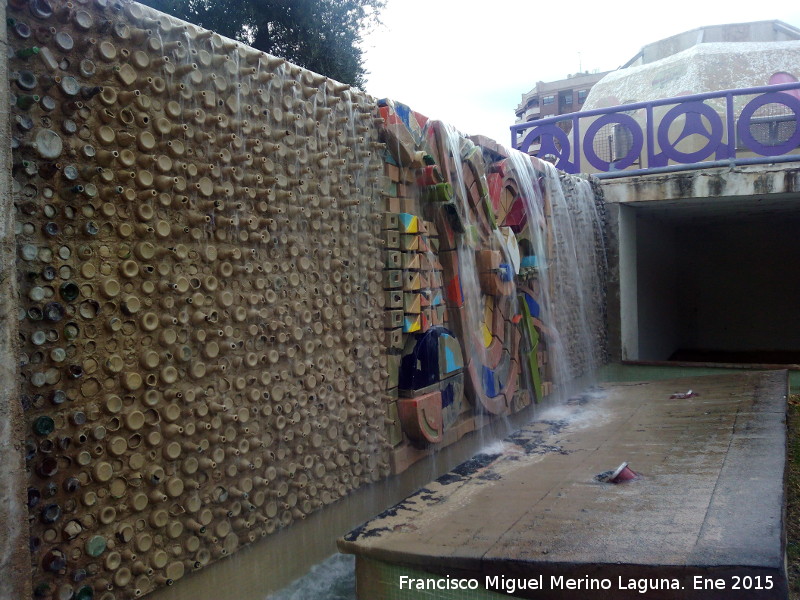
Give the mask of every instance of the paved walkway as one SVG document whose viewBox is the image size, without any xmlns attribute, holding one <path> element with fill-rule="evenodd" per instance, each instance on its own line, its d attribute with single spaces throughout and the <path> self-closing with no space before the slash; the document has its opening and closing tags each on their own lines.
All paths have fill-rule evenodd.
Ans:
<svg viewBox="0 0 800 600">
<path fill-rule="evenodd" d="M 542 590 L 516 590 L 514 596 L 534 598 L 786 598 L 783 522 L 785 448 L 786 371 L 712 376 L 642 383 L 605 384 L 593 393 L 569 401 L 566 406 L 543 409 L 533 423 L 422 489 L 338 541 L 341 550 L 367 559 L 451 577 L 476 578 L 487 588 L 486 575 L 515 580 L 540 578 Z M 642 476 L 639 480 L 619 485 L 598 482 L 595 477 L 625 461 Z M 374 583 L 358 580 L 360 598 L 391 598 L 391 582 Z M 611 585 L 610 590 L 572 591 L 563 589 L 570 577 L 578 585 Z M 669 398 L 690 389 L 696 394 L 689 398 Z M 503 586 L 502 578 L 490 582 Z"/>
</svg>

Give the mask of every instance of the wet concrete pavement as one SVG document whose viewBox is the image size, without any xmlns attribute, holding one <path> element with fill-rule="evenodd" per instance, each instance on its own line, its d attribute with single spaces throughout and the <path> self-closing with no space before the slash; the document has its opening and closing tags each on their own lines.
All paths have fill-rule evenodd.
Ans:
<svg viewBox="0 0 800 600">
<path fill-rule="evenodd" d="M 571 399 L 565 406 L 542 409 L 533 423 L 422 489 L 339 541 L 340 550 L 365 558 L 405 566 L 449 577 L 476 577 L 484 584 L 486 574 L 513 579 L 542 577 L 542 590 L 515 590 L 515 596 L 537 598 L 786 598 L 783 520 L 785 451 L 786 371 L 776 371 L 635 383 L 605 384 L 590 394 Z M 625 461 L 641 476 L 638 480 L 618 485 L 597 481 L 596 476 Z M 610 590 L 571 591 L 557 585 L 557 576 L 586 581 L 609 579 Z M 650 583 L 646 592 L 626 587 L 630 579 L 663 579 L 656 590 Z M 359 580 L 360 598 L 377 597 L 386 592 Z M 696 394 L 688 398 L 669 398 L 690 389 Z"/>
</svg>

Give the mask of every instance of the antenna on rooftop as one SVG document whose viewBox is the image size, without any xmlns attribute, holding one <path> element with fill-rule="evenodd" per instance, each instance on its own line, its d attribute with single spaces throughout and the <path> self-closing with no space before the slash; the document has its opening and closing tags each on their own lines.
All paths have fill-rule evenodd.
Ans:
<svg viewBox="0 0 800 600">
<path fill-rule="evenodd" d="M 579 66 L 578 73 L 582 73 L 582 66 L 581 53 L 580 51 L 576 54 L 578 54 L 579 62 Z"/>
</svg>

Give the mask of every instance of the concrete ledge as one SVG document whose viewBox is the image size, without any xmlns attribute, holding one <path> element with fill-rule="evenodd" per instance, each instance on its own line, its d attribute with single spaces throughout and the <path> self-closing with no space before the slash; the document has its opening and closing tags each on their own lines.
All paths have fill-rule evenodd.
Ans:
<svg viewBox="0 0 800 600">
<path fill-rule="evenodd" d="M 757 196 L 761 198 L 779 198 L 800 192 L 800 161 L 768 165 L 710 168 L 676 173 L 645 175 L 616 179 L 603 180 L 601 184 L 607 203 L 640 202 L 714 198 L 726 203 L 732 198 Z"/>
<path fill-rule="evenodd" d="M 646 598 L 786 598 L 787 588 L 784 564 L 784 499 L 786 371 L 734 374 L 665 381 L 604 385 L 601 393 L 574 398 L 567 406 L 548 409 L 525 428 L 425 487 L 339 541 L 340 550 L 364 558 L 450 577 L 477 577 L 482 583 L 487 575 L 511 578 L 543 577 L 543 590 L 516 590 L 513 596 L 529 598 L 584 598 L 587 591 L 550 588 L 550 576 L 580 580 L 609 578 L 611 591 L 591 590 L 591 598 L 642 598 L 640 590 L 621 587 L 631 579 L 666 578 L 681 589 L 649 589 Z M 594 476 L 624 461 L 642 475 L 641 480 L 619 485 L 598 482 Z M 398 590 L 388 582 L 379 585 L 358 579 L 359 598 L 392 598 Z M 687 398 L 669 398 L 673 393 L 691 390 L 698 395 Z M 737 582 L 750 582 L 750 589 L 733 589 Z"/>
</svg>

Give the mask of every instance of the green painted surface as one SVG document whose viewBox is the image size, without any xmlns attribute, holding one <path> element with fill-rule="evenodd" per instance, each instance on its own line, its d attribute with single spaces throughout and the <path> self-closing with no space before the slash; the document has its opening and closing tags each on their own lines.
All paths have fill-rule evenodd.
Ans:
<svg viewBox="0 0 800 600">
<path fill-rule="evenodd" d="M 746 369 L 736 368 L 712 367 L 701 366 L 695 367 L 682 366 L 636 365 L 614 363 L 603 366 L 599 369 L 597 375 L 598 380 L 607 382 L 616 381 L 647 381 L 729 373 L 739 373 Z M 789 381 L 792 391 L 800 391 L 800 371 L 789 371 Z"/>
<path fill-rule="evenodd" d="M 483 205 L 483 209 L 485 213 L 490 226 L 492 230 L 497 229 L 497 224 L 491 204 L 491 201 L 488 194 L 482 196 L 481 199 Z"/>
<path fill-rule="evenodd" d="M 415 600 L 508 600 L 509 595 L 488 590 L 483 587 L 484 577 L 475 578 L 480 585 L 477 589 L 414 589 L 400 588 L 401 577 L 404 576 L 412 580 L 441 581 L 438 585 L 444 587 L 448 585 L 447 578 L 411 568 L 360 557 L 359 561 L 364 561 L 371 575 L 370 587 L 372 592 L 379 590 L 380 596 L 363 597 L 359 595 L 358 600 Z M 468 580 L 470 576 L 465 576 L 463 580 Z M 459 578 L 451 576 L 451 581 Z M 436 584 L 430 583 L 431 587 Z"/>
<path fill-rule="evenodd" d="M 537 402 L 542 401 L 542 388 L 537 355 L 539 340 L 538 333 L 534 325 L 527 302 L 525 301 L 524 292 L 519 297 L 519 306 L 521 307 L 523 315 L 522 323 L 523 333 L 526 339 L 530 351 L 527 352 L 521 348 L 520 352 L 525 358 L 531 378 Z"/>
</svg>

